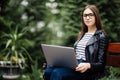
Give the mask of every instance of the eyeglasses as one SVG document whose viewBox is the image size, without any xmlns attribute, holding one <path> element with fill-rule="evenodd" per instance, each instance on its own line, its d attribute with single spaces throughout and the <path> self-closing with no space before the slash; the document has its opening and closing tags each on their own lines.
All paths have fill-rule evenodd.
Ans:
<svg viewBox="0 0 120 80">
<path fill-rule="evenodd" d="M 87 18 L 88 15 L 89 19 L 92 19 L 94 15 L 93 13 L 88 13 L 90 14 L 83 14 L 83 17 L 86 18 Z"/>
</svg>

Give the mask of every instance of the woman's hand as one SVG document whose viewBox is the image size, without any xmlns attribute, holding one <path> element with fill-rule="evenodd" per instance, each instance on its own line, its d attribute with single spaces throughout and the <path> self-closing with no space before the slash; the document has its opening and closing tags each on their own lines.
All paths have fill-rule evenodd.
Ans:
<svg viewBox="0 0 120 80">
<path fill-rule="evenodd" d="M 91 68 L 90 63 L 81 63 L 76 67 L 76 71 L 80 71 L 78 72 L 83 73 L 86 71 Z"/>
</svg>

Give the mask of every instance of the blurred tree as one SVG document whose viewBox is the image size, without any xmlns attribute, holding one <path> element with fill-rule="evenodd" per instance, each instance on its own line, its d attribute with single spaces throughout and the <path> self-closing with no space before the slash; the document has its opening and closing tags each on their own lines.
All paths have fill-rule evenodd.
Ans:
<svg viewBox="0 0 120 80">
<path fill-rule="evenodd" d="M 84 7 L 85 6 L 89 4 L 94 4 L 99 8 L 101 17 L 102 17 L 102 23 L 109 37 L 111 42 L 116 42 L 120 41 L 119 34 L 120 36 L 120 22 L 119 24 L 120 19 L 119 14 L 120 16 L 120 1 L 118 0 L 0 0 L 0 23 L 1 27 L 0 31 L 4 31 L 6 32 L 8 31 L 6 27 L 6 26 L 10 26 L 12 23 L 12 28 L 14 28 L 17 26 L 19 26 L 21 28 L 25 27 L 29 27 L 30 30 L 29 31 L 26 35 L 26 37 L 34 41 L 35 43 L 35 45 L 29 48 L 29 52 L 31 53 L 31 56 L 39 61 L 39 65 L 43 65 L 42 64 L 45 60 L 44 61 L 44 57 L 40 48 L 40 44 L 42 43 L 59 45 L 72 46 L 73 46 L 74 43 L 81 28 L 81 12 Z M 0 44 L 0 49 L 3 47 L 2 42 Z M 2 40 L 1 38 L 0 41 Z"/>
<path fill-rule="evenodd" d="M 41 54 L 40 46 L 41 42 L 45 42 L 46 44 L 47 40 L 49 43 L 50 41 L 49 39 L 53 37 L 50 35 L 54 35 L 52 31 L 47 27 L 46 28 L 47 22 L 45 22 L 45 21 L 47 14 L 46 15 L 47 11 L 47 10 L 45 6 L 46 0 L 42 1 L 44 0 L 37 1 L 37 0 L 32 1 L 34 0 L 1 0 L 0 3 L 0 22 L 1 28 L 0 30 L 3 31 L 8 32 L 7 27 L 7 26 L 11 26 L 12 28 L 16 28 L 14 27 L 19 26 L 21 28 L 25 27 L 29 27 L 30 30 L 29 31 L 26 35 L 26 37 L 34 41 L 35 43 L 35 45 L 29 48 L 29 52 L 31 53 L 31 56 L 35 59 L 39 58 L 38 59 L 40 63 L 41 66 L 43 61 L 43 57 L 44 59 L 42 52 Z M 0 39 L 0 48 L 1 50 L 4 46 L 2 44 L 2 39 Z"/>
<path fill-rule="evenodd" d="M 76 39 L 77 35 L 79 32 L 81 28 L 81 11 L 83 8 L 85 6 L 89 4 L 94 4 L 99 8 L 103 26 L 105 29 L 110 39 L 110 42 L 118 42 L 120 41 L 119 37 L 120 33 L 119 31 L 120 29 L 120 25 L 119 20 L 120 22 L 120 17 L 118 17 L 120 14 L 120 1 L 116 0 L 112 1 L 114 0 L 93 0 L 95 1 L 91 0 L 66 0 L 68 1 L 60 0 L 56 0 L 58 3 L 59 4 L 58 7 L 60 11 L 60 13 L 58 17 L 60 17 L 57 19 L 61 20 L 62 28 L 65 33 L 64 32 L 64 36 L 63 38 L 65 42 L 62 44 L 69 46 L 67 45 L 71 46 L 73 45 Z"/>
</svg>

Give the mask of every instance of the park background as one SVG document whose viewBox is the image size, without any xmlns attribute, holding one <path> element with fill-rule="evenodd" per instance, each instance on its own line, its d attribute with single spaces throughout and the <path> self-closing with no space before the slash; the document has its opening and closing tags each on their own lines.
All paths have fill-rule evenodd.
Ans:
<svg viewBox="0 0 120 80">
<path fill-rule="evenodd" d="M 43 64 L 44 62 L 45 64 L 45 59 L 41 49 L 41 44 L 46 44 L 57 45 L 68 46 L 72 47 L 74 43 L 76 40 L 78 34 L 81 29 L 81 12 L 84 7 L 89 4 L 95 4 L 99 9 L 103 27 L 105 28 L 106 34 L 107 32 L 109 38 L 109 42 L 120 42 L 120 0 L 0 0 L 0 32 L 5 32 L 9 33 L 8 27 L 10 27 L 14 30 L 17 27 L 22 30 L 24 28 L 28 28 L 28 30 L 26 34 L 25 33 L 25 38 L 29 39 L 31 41 L 27 43 L 31 44 L 25 48 L 27 49 L 27 50 L 35 62 L 31 62 L 30 60 L 26 61 L 28 66 L 21 72 L 22 77 L 18 80 L 42 80 Z M 120 77 L 120 68 L 117 68 L 109 67 L 109 71 L 111 74 L 103 78 L 103 80 L 108 80 L 115 79 Z M 0 38 L 0 52 L 4 47 L 2 38 Z M 1 34 L 0 34 L 1 37 L 3 35 Z"/>
</svg>

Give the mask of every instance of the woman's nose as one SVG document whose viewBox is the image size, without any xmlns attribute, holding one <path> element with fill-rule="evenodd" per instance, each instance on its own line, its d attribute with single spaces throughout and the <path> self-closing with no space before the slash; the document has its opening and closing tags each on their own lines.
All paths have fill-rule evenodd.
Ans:
<svg viewBox="0 0 120 80">
<path fill-rule="evenodd" d="M 90 19 L 90 17 L 88 16 L 86 16 L 86 19 Z"/>
</svg>

